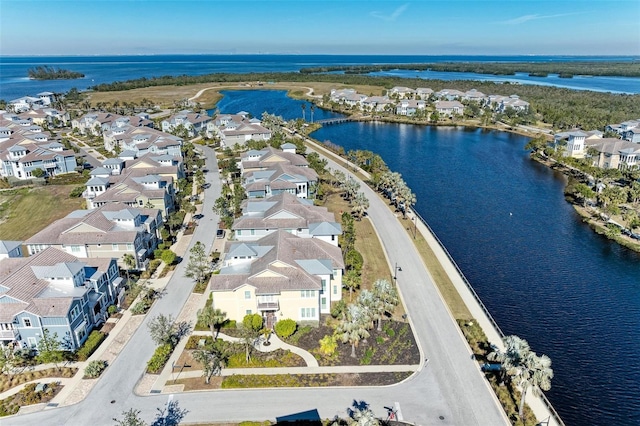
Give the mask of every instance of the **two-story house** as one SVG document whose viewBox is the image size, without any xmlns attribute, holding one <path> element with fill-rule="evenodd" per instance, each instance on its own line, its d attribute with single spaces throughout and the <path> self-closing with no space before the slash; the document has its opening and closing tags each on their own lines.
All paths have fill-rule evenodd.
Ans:
<svg viewBox="0 0 640 426">
<path fill-rule="evenodd" d="M 344 264 L 340 248 L 315 238 L 302 238 L 280 229 L 254 242 L 229 242 L 225 249 L 226 253 L 220 273 L 212 276 L 209 286 L 213 294 L 213 307 L 226 311 L 229 319 L 240 321 L 246 314 L 261 313 L 267 327 L 272 327 L 278 319 L 289 318 L 302 323 L 318 324 L 321 313 L 330 313 L 331 302 L 341 300 L 342 274 Z"/>
<path fill-rule="evenodd" d="M 108 307 L 116 303 L 123 289 L 115 259 L 109 258 L 82 259 L 55 248 L 49 248 L 28 258 L 8 258 L 0 261 L 0 343 L 4 345 L 11 344 L 15 347 L 36 349 L 45 329 L 52 335 L 57 337 L 64 347 L 70 350 L 76 350 L 83 344 L 92 329 L 106 320 Z"/>
<path fill-rule="evenodd" d="M 77 210 L 54 222 L 25 241 L 29 254 L 32 255 L 43 251 L 49 247 L 54 247 L 80 258 L 116 258 L 120 265 L 126 266 L 123 259 L 125 254 L 132 255 L 136 261 L 136 269 L 145 269 L 149 258 L 157 247 L 162 219 L 161 213 L 158 209 L 132 208 L 117 204 L 107 204 L 99 208 L 88 210 Z"/>
</svg>

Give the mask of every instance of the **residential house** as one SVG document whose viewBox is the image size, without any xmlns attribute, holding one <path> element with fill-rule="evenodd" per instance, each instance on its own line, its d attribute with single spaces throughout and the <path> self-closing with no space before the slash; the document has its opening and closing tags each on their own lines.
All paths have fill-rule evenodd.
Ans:
<svg viewBox="0 0 640 426">
<path fill-rule="evenodd" d="M 496 111 L 500 113 L 504 113 L 507 108 L 511 108 L 518 112 L 523 112 L 527 111 L 530 105 L 529 103 L 523 100 L 519 99 L 518 95 L 512 95 L 507 98 L 502 98 L 499 102 Z"/>
<path fill-rule="evenodd" d="M 0 339 L 1 345 L 12 345 L 13 347 L 37 349 L 45 329 L 59 340 L 64 347 L 70 350 L 76 350 L 82 345 L 93 328 L 106 321 L 108 307 L 118 302 L 118 295 L 122 293 L 123 280 L 119 276 L 115 259 L 109 258 L 81 259 L 56 248 L 48 248 L 30 257 L 5 259 L 0 261 Z"/>
<path fill-rule="evenodd" d="M 261 121 L 254 118 L 250 118 L 248 113 L 244 112 L 240 112 L 236 114 L 225 114 L 218 116 L 214 123 L 215 128 L 215 132 L 220 138 L 223 145 L 229 147 L 235 146 L 237 144 L 241 146 L 245 145 L 249 140 L 266 141 L 270 139 L 272 135 L 272 131 L 261 125 Z"/>
<path fill-rule="evenodd" d="M 471 89 L 463 94 L 461 98 L 467 101 L 479 103 L 483 103 L 486 97 L 487 96 L 483 93 L 475 89 Z"/>
<path fill-rule="evenodd" d="M 428 88 L 422 88 L 418 87 L 415 91 L 416 98 L 424 100 L 428 100 L 429 98 L 434 92 L 432 89 Z"/>
<path fill-rule="evenodd" d="M 243 174 L 243 185 L 249 198 L 267 198 L 283 192 L 287 192 L 302 198 L 314 198 L 313 189 L 317 183 L 318 179 L 317 173 L 312 169 L 308 167 L 300 167 L 278 163 L 268 169 L 251 171 Z"/>
<path fill-rule="evenodd" d="M 407 87 L 398 86 L 394 86 L 396 87 L 391 88 L 387 94 L 390 97 L 396 97 L 399 99 L 409 99 L 413 97 L 415 93 L 415 90 Z"/>
<path fill-rule="evenodd" d="M 167 154 L 173 156 L 182 156 L 183 139 L 148 127 L 138 127 L 130 125 L 124 125 L 113 128 L 104 133 L 104 145 L 107 150 L 113 152 L 118 148 L 120 152 L 127 151 L 132 152 L 136 158 L 149 153 L 156 155 Z"/>
<path fill-rule="evenodd" d="M 618 170 L 636 169 L 640 164 L 640 145 L 635 143 L 614 138 L 602 138 L 585 141 L 585 149 L 593 148 L 597 153 L 593 158 L 593 165 L 605 169 L 620 169 Z"/>
<path fill-rule="evenodd" d="M 45 105 L 44 100 L 39 97 L 24 96 L 19 98 L 15 99 L 9 101 L 9 107 L 13 112 L 17 113 L 21 113 L 29 110 L 35 107 L 41 107 Z"/>
<path fill-rule="evenodd" d="M 263 170 L 269 169 L 278 164 L 282 164 L 300 167 L 308 168 L 309 164 L 305 157 L 295 153 L 296 146 L 292 144 L 286 144 L 280 147 L 284 149 L 279 150 L 270 146 L 260 150 L 249 150 L 241 154 L 241 159 L 238 166 L 242 174 L 250 171 Z"/>
<path fill-rule="evenodd" d="M 385 111 L 389 108 L 393 107 L 396 102 L 392 100 L 387 96 L 372 96 L 368 97 L 362 101 L 362 106 L 363 110 L 368 111 L 373 111 L 380 112 Z"/>
<path fill-rule="evenodd" d="M 144 208 L 134 208 L 116 204 L 108 204 L 96 209 L 73 211 L 65 217 L 54 222 L 25 241 L 30 256 L 43 251 L 49 247 L 54 247 L 80 258 L 116 258 L 120 265 L 125 265 L 123 260 L 124 254 L 130 254 L 135 258 L 137 269 L 145 269 L 149 258 L 157 247 L 162 219 L 161 213 L 158 209 Z"/>
<path fill-rule="evenodd" d="M 426 102 L 422 100 L 413 100 L 401 100 L 396 106 L 396 115 L 411 116 L 415 115 L 419 111 L 424 111 L 426 106 Z"/>
<path fill-rule="evenodd" d="M 434 94 L 437 99 L 443 99 L 448 101 L 452 101 L 460 99 L 462 99 L 465 95 L 466 94 L 458 90 L 452 89 L 442 89 Z"/>
<path fill-rule="evenodd" d="M 162 131 L 166 133 L 170 133 L 181 126 L 187 131 L 188 137 L 192 138 L 202 133 L 211 138 L 215 132 L 215 127 L 211 117 L 205 113 L 197 113 L 190 110 L 183 110 L 167 119 L 162 121 L 161 124 Z"/>
<path fill-rule="evenodd" d="M 68 112 L 58 110 L 54 108 L 41 108 L 39 109 L 31 109 L 20 114 L 19 117 L 23 119 L 31 119 L 33 123 L 40 126 L 59 127 L 68 125 L 70 120 L 70 116 Z"/>
<path fill-rule="evenodd" d="M 255 241 L 269 234 L 281 229 L 301 237 L 316 238 L 336 246 L 338 245 L 338 238 L 342 233 L 341 225 L 335 221 L 335 216 L 324 207 L 315 206 L 311 200 L 300 198 L 292 194 L 284 192 L 266 199 L 251 199 L 244 202 L 243 215 L 234 221 L 232 228 L 236 241 Z"/>
<path fill-rule="evenodd" d="M 102 136 L 104 132 L 108 132 L 112 127 L 117 126 L 116 122 L 120 119 L 124 118 L 124 116 L 119 115 L 108 112 L 92 112 L 84 115 L 71 121 L 72 129 L 79 132 L 80 134 L 85 135 Z"/>
<path fill-rule="evenodd" d="M 341 299 L 342 275 L 344 264 L 340 248 L 315 238 L 301 238 L 283 230 L 279 230 L 253 242 L 228 242 L 225 248 L 226 253 L 220 273 L 212 276 L 209 286 L 213 294 L 213 307 L 226 312 L 229 319 L 239 321 L 247 314 L 259 313 L 263 316 L 267 327 L 272 327 L 277 320 L 289 318 L 301 323 L 319 325 L 320 313 L 330 313 L 331 303 Z"/>
<path fill-rule="evenodd" d="M 27 120 L 0 120 L 0 158 L 1 164 L 0 175 L 4 177 L 11 177 L 22 180 L 33 178 L 33 171 L 37 169 L 44 171 L 46 175 L 51 176 L 75 172 L 76 162 L 74 152 L 65 148 L 61 143 L 48 141 L 48 133 L 43 131 L 41 127 L 32 124 L 27 126 L 20 123 Z"/>
<path fill-rule="evenodd" d="M 337 103 L 341 103 L 347 96 L 351 96 L 356 94 L 356 90 L 354 89 L 350 89 L 346 88 L 348 89 L 332 89 L 330 92 L 330 100 Z"/>
<path fill-rule="evenodd" d="M 167 218 L 175 205 L 176 183 L 178 179 L 184 176 L 181 158 L 167 155 L 153 156 L 155 155 L 147 154 L 142 157 L 127 161 L 120 159 L 109 159 L 104 161 L 101 167 L 96 168 L 90 172 L 91 178 L 85 183 L 86 189 L 83 194 L 89 208 L 96 208 L 111 203 L 121 204 L 131 207 L 152 207 L 162 211 L 163 217 Z"/>
<path fill-rule="evenodd" d="M 464 111 L 464 105 L 458 101 L 449 101 L 439 100 L 435 102 L 435 111 L 439 113 L 442 116 L 450 116 L 454 114 L 462 115 Z"/>
<path fill-rule="evenodd" d="M 585 153 L 585 141 L 588 135 L 579 129 L 554 134 L 554 145 L 566 145 L 564 151 L 564 155 L 576 158 L 583 158 Z"/>
<path fill-rule="evenodd" d="M 22 248 L 22 241 L 0 240 L 0 260 L 6 258 L 23 257 Z"/>
</svg>

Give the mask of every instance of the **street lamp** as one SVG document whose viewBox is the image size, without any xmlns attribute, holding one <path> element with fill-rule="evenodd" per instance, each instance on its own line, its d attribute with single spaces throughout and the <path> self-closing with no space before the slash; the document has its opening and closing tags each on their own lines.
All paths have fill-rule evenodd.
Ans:
<svg viewBox="0 0 640 426">
<path fill-rule="evenodd" d="M 396 282 L 397 282 L 397 272 L 401 272 L 402 270 L 400 266 L 399 267 L 396 261 L 394 268 L 394 277 L 393 277 Z"/>
</svg>

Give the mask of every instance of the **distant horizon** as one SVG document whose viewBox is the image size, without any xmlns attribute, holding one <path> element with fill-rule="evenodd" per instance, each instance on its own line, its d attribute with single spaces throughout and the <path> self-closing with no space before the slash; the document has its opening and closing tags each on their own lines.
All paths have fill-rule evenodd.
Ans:
<svg viewBox="0 0 640 426">
<path fill-rule="evenodd" d="M 98 54 L 44 54 L 10 54 L 8 55 L 0 54 L 0 58 L 18 58 L 41 57 L 108 57 L 129 56 L 133 57 L 140 56 L 327 56 L 342 57 L 365 56 L 388 57 L 476 57 L 570 57 L 580 58 L 582 57 L 623 58 L 636 58 L 640 61 L 640 54 L 524 54 L 427 54 L 394 54 L 384 53 L 380 54 L 366 53 L 356 53 L 352 54 L 340 53 L 337 54 L 333 53 L 120 53 Z"/>
</svg>

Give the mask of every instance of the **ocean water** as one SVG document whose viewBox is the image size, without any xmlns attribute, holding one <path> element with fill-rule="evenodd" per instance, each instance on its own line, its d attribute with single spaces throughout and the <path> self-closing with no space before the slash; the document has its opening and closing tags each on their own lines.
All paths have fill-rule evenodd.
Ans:
<svg viewBox="0 0 640 426">
<path fill-rule="evenodd" d="M 326 65 L 391 64 L 459 61 L 542 62 L 587 60 L 592 61 L 630 61 L 638 58 L 628 57 L 519 56 L 386 56 L 364 55 L 150 55 L 146 56 L 56 56 L 16 57 L 0 56 L 0 99 L 9 100 L 28 95 L 34 95 L 42 91 L 65 92 L 74 87 L 82 91 L 98 84 L 148 77 L 171 75 L 202 75 L 212 73 L 295 72 L 302 68 Z M 613 81 L 607 77 L 593 77 L 571 88 L 630 93 L 640 93 L 639 78 L 618 78 Z M 27 79 L 28 69 L 42 64 L 84 73 L 84 78 L 75 80 L 35 81 Z M 505 77 L 468 73 L 438 73 L 437 78 L 447 80 L 479 80 L 504 81 Z M 559 79 L 552 76 L 530 80 L 521 76 L 506 79 L 514 82 L 570 86 L 580 79 Z M 407 76 L 415 77 L 416 73 L 407 70 Z M 404 72 L 389 71 L 390 75 Z"/>
<path fill-rule="evenodd" d="M 568 426 L 597 426 L 606 424 L 628 426 L 640 424 L 640 365 L 636 356 L 640 333 L 640 256 L 594 233 L 563 198 L 564 176 L 530 160 L 523 148 L 529 139 L 522 136 L 479 129 L 351 122 L 324 127 L 311 135 L 320 141 L 329 140 L 347 149 L 366 149 L 379 153 L 393 171 L 399 171 L 417 196 L 416 210 L 424 217 L 450 252 L 505 334 L 516 334 L 528 340 L 533 350 L 551 356 L 555 375 L 548 397 Z M 228 91 L 218 105 L 221 112 L 248 111 L 255 115 L 266 111 L 292 118 L 300 117 L 300 103 L 274 91 Z"/>
</svg>

